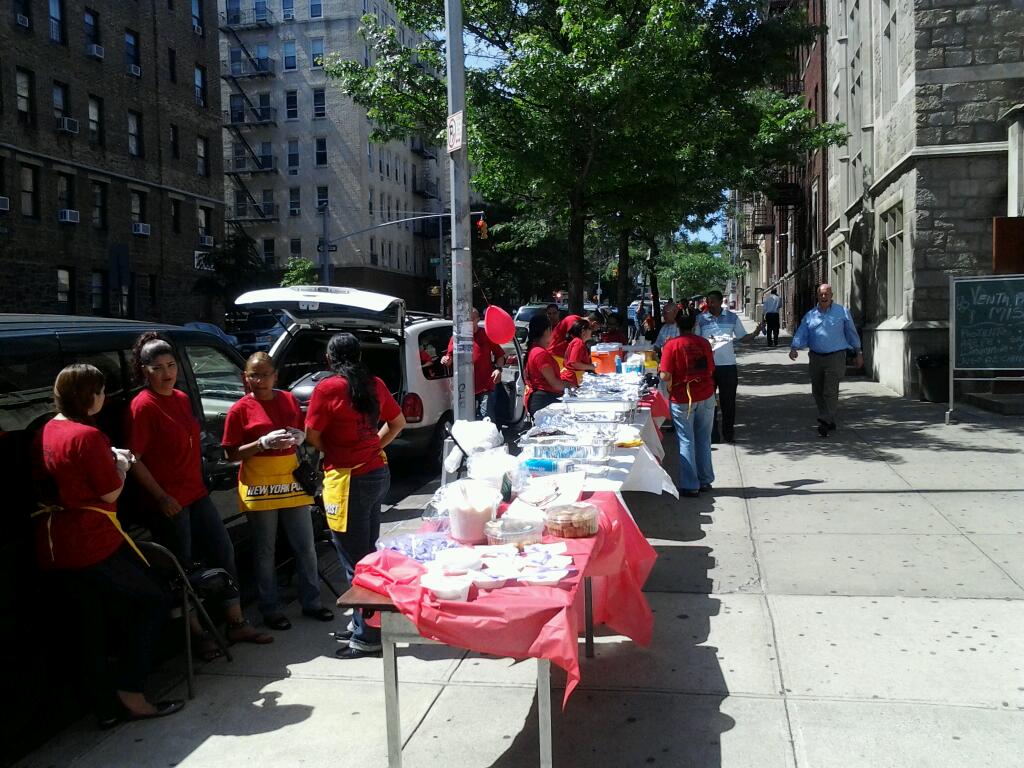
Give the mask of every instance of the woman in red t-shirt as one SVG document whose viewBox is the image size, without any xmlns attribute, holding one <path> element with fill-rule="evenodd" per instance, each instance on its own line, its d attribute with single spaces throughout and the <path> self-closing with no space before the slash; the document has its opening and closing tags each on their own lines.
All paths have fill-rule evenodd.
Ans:
<svg viewBox="0 0 1024 768">
<path fill-rule="evenodd" d="M 93 417 L 104 407 L 104 374 L 92 365 L 76 364 L 64 368 L 55 379 L 54 394 L 57 415 L 36 434 L 33 453 L 35 479 L 44 508 L 36 516 L 36 542 L 40 566 L 65 572 L 64 586 L 83 618 L 77 625 L 94 629 L 79 636 L 79 647 L 89 656 L 90 692 L 94 696 L 101 727 L 111 727 L 122 719 L 142 719 L 170 715 L 185 706 L 181 700 L 150 703 L 143 695 L 153 644 L 168 615 L 170 603 L 164 588 L 153 577 L 147 564 L 116 519 L 116 507 L 132 457 L 127 450 L 113 448 L 105 435 L 94 426 Z M 94 620 L 110 609 L 123 621 L 118 668 L 113 678 L 105 673 L 107 648 L 102 621 Z M 116 699 L 108 688 L 110 679 L 116 680 Z"/>
<path fill-rule="evenodd" d="M 530 319 L 528 334 L 528 349 L 525 376 L 526 388 L 524 398 L 524 405 L 532 418 L 537 411 L 559 400 L 565 389 L 565 383 L 559 376 L 559 365 L 548 350 L 552 331 L 546 316 L 538 315 Z"/>
<path fill-rule="evenodd" d="M 309 507 L 313 500 L 293 478 L 298 464 L 297 449 L 305 439 L 302 413 L 293 394 L 275 389 L 277 370 L 266 352 L 256 352 L 247 359 L 244 374 L 249 393 L 230 408 L 226 416 L 222 445 L 229 460 L 241 462 L 239 473 L 239 503 L 246 513 L 253 540 L 254 569 L 256 574 L 258 603 L 265 625 L 276 630 L 291 629 L 290 620 L 282 613 L 278 598 L 275 558 L 278 522 L 284 530 L 295 556 L 299 598 L 303 614 L 321 621 L 333 621 L 334 613 L 322 605 L 312 524 Z"/>
<path fill-rule="evenodd" d="M 136 375 L 145 385 L 131 403 L 129 411 L 129 446 L 137 460 L 133 467 L 133 476 L 155 500 L 172 529 L 168 544 L 184 568 L 191 568 L 196 550 L 202 552 L 204 565 L 225 569 L 238 584 L 233 547 L 219 512 L 211 500 L 202 475 L 199 422 L 194 414 L 189 396 L 176 388 L 178 365 L 173 345 L 155 332 L 147 332 L 137 339 L 133 348 L 133 359 Z M 227 638 L 232 642 L 270 643 L 274 638 L 251 627 L 242 613 L 238 593 L 225 598 L 224 605 L 228 623 Z M 200 654 L 208 660 L 220 655 L 218 645 L 193 621 L 193 629 L 199 637 Z"/>
<path fill-rule="evenodd" d="M 327 344 L 327 361 L 335 375 L 321 381 L 315 388 L 309 403 L 306 419 L 307 442 L 323 452 L 324 478 L 323 500 L 334 544 L 350 583 L 358 561 L 373 551 L 380 532 L 381 504 L 390 486 L 390 474 L 383 448 L 392 442 L 406 425 L 404 415 L 383 381 L 369 372 L 361 361 L 359 341 L 350 333 L 338 333 Z M 380 630 L 366 624 L 361 611 L 355 610 L 349 644 L 335 653 L 341 658 L 350 659 L 380 653 Z"/>
<path fill-rule="evenodd" d="M 682 496 L 695 497 L 702 491 L 710 490 L 714 479 L 711 445 L 711 433 L 714 417 L 714 357 L 709 341 L 693 333 L 697 317 L 695 312 L 684 310 L 677 314 L 676 321 L 680 335 L 667 341 L 663 348 L 659 374 L 669 390 L 673 425 L 679 445 L 680 465 L 678 485 Z"/>
<path fill-rule="evenodd" d="M 587 318 L 579 318 L 567 331 L 568 344 L 565 351 L 564 362 L 560 377 L 568 386 L 576 388 L 582 380 L 585 371 L 595 372 L 596 368 L 592 361 L 591 354 L 587 343 L 592 335 L 592 324 Z"/>
</svg>

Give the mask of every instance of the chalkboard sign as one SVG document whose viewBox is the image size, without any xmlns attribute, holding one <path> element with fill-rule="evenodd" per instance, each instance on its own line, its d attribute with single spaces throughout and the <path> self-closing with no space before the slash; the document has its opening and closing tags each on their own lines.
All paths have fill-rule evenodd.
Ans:
<svg viewBox="0 0 1024 768">
<path fill-rule="evenodd" d="M 980 278 L 954 279 L 952 287 L 953 359 L 955 368 L 967 370 L 1003 370 L 1024 369 L 1024 275 L 1004 275 Z"/>
</svg>

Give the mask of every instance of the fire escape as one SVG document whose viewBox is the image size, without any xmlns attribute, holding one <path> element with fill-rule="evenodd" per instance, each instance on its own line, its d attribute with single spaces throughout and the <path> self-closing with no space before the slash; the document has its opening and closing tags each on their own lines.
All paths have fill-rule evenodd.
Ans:
<svg viewBox="0 0 1024 768">
<path fill-rule="evenodd" d="M 264 3 L 257 3 L 254 9 L 229 8 L 220 14 L 220 30 L 228 41 L 228 59 L 221 61 L 221 77 L 229 86 L 228 108 L 223 115 L 223 126 L 230 137 L 231 151 L 225 153 L 224 172 L 231 180 L 235 190 L 234 199 L 228 201 L 226 221 L 238 232 L 245 234 L 245 226 L 275 222 L 279 218 L 274 201 L 256 198 L 246 181 L 265 174 L 276 174 L 278 170 L 272 142 L 257 142 L 252 134 L 260 128 L 277 126 L 277 110 L 272 105 L 255 102 L 249 92 L 253 84 L 276 76 L 276 63 L 265 50 L 252 51 L 239 34 L 248 30 L 269 29 L 275 24 L 273 15 Z"/>
</svg>

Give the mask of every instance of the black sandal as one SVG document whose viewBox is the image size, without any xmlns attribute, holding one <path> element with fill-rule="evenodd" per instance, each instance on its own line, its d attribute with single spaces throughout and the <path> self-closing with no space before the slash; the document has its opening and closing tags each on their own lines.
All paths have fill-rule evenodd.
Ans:
<svg viewBox="0 0 1024 768">
<path fill-rule="evenodd" d="M 302 613 L 306 616 L 317 620 L 323 622 L 333 621 L 335 617 L 333 612 L 325 607 L 322 607 L 318 609 L 303 609 Z"/>
<path fill-rule="evenodd" d="M 210 632 L 206 631 L 193 640 L 193 652 L 202 660 L 208 662 L 214 660 L 224 655 L 216 640 Z"/>
</svg>

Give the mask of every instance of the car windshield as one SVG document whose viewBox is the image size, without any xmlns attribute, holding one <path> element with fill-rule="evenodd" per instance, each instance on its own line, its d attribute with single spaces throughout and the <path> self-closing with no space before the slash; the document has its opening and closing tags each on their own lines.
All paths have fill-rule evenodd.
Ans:
<svg viewBox="0 0 1024 768">
<path fill-rule="evenodd" d="M 520 308 L 517 313 L 515 319 L 516 322 L 528 322 L 532 317 L 545 314 L 547 309 L 546 305 L 536 305 L 534 306 L 525 306 Z"/>
<path fill-rule="evenodd" d="M 228 333 L 247 332 L 265 332 L 279 326 L 277 316 L 271 312 L 259 311 L 261 312 L 243 312 L 226 317 L 225 327 Z"/>
</svg>

